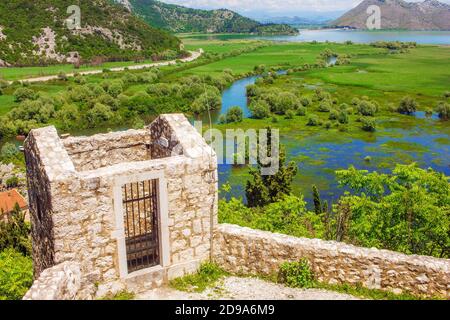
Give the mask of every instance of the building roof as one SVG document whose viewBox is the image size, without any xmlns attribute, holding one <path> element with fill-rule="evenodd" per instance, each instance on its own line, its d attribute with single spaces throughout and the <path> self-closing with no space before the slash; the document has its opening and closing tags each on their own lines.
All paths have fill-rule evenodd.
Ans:
<svg viewBox="0 0 450 320">
<path fill-rule="evenodd" d="M 7 213 L 11 212 L 14 208 L 15 204 L 17 203 L 21 209 L 23 209 L 27 208 L 27 203 L 24 197 L 15 189 L 4 192 L 0 192 L 0 213 Z"/>
</svg>

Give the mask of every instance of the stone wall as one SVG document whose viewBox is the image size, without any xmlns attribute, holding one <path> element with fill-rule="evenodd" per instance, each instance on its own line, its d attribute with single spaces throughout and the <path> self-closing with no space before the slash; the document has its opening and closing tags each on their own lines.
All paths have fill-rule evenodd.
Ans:
<svg viewBox="0 0 450 320">
<path fill-rule="evenodd" d="M 231 272 L 242 272 L 246 274 L 258 274 L 269 275 L 278 272 L 281 264 L 287 261 L 297 261 L 302 258 L 307 258 L 316 276 L 319 281 L 334 284 L 342 283 L 359 284 L 372 289 L 381 289 L 399 293 L 404 292 L 431 297 L 436 296 L 450 297 L 450 260 L 423 256 L 407 255 L 390 251 L 356 247 L 342 243 L 312 239 L 297 238 L 284 235 L 250 229 L 232 225 L 223 224 L 218 227 L 215 243 L 215 258 L 218 264 Z"/>
<path fill-rule="evenodd" d="M 71 262 L 65 262 L 43 271 L 39 278 L 35 280 L 32 286 L 22 299 L 25 300 L 71 300 L 75 299 L 80 288 L 81 284 L 81 274 L 80 267 L 77 263 Z"/>
<path fill-rule="evenodd" d="M 26 142 L 27 163 L 31 163 L 27 172 L 31 190 L 48 190 L 47 198 L 31 197 L 32 206 L 31 215 L 36 222 L 40 204 L 50 208 L 45 215 L 50 224 L 41 225 L 45 233 L 33 230 L 33 247 L 44 248 L 40 241 L 46 240 L 47 234 L 52 234 L 52 241 L 47 243 L 47 250 L 53 254 L 49 259 L 41 249 L 34 259 L 38 271 L 66 261 L 73 261 L 79 264 L 81 272 L 81 287 L 76 298 L 87 299 L 126 289 L 136 292 L 159 286 L 171 279 L 196 271 L 199 265 L 210 256 L 211 233 L 217 223 L 217 161 L 214 153 L 183 115 L 161 115 L 148 131 L 155 130 L 161 122 L 174 133 L 180 146 L 178 155 L 163 159 L 144 160 L 134 158 L 135 149 L 127 148 L 121 163 L 116 163 L 122 156 L 107 156 L 107 150 L 118 150 L 117 146 L 129 139 L 113 139 L 111 148 L 107 147 L 108 136 L 95 136 L 93 144 L 86 138 L 72 138 L 63 141 L 59 139 L 53 127 L 32 130 Z M 165 196 L 168 218 L 168 247 L 163 249 L 168 256 L 168 263 L 157 270 L 122 276 L 120 268 L 120 238 L 124 236 L 115 216 L 115 191 L 126 177 L 140 182 L 143 176 L 158 173 L 167 192 Z M 82 165 L 81 158 L 89 156 L 95 143 L 96 150 L 102 154 L 102 166 L 95 169 Z M 191 149 L 189 140 L 196 141 Z M 89 169 L 82 172 L 81 168 Z"/>
<path fill-rule="evenodd" d="M 63 140 L 63 144 L 69 155 L 75 167 L 79 171 L 94 170 L 103 167 L 124 162 L 142 161 L 151 159 L 149 148 L 150 148 L 150 135 L 148 130 L 130 130 L 126 131 L 104 134 L 99 134 L 89 137 L 70 137 Z"/>
</svg>

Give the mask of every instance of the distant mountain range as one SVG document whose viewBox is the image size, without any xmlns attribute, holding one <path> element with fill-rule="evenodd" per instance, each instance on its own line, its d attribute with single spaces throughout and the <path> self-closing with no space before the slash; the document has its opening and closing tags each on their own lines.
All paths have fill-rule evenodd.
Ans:
<svg viewBox="0 0 450 320">
<path fill-rule="evenodd" d="M 401 0 L 365 0 L 353 9 L 346 13 L 341 17 L 330 23 L 331 26 L 342 27 L 349 27 L 359 29 L 367 29 L 366 22 L 369 16 L 367 12 L 368 7 L 372 5 L 376 5 L 380 7 L 381 11 L 381 29 L 396 29 L 419 30 L 450 30 L 450 5 L 434 0 L 426 0 L 422 2 L 408 2 Z"/>
<path fill-rule="evenodd" d="M 179 50 L 180 40 L 166 32 L 152 27 L 120 6 L 107 0 L 83 1 L 79 2 L 82 14 L 81 25 L 74 29 L 69 29 L 66 22 L 69 16 L 66 9 L 74 4 L 73 0 L 9 0 L 0 2 L 0 67 L 13 65 L 20 66 L 53 63 L 73 62 L 80 57 L 86 62 L 97 56 L 107 60 L 117 60 L 150 57 L 155 53 L 159 53 L 168 49 Z"/>
<path fill-rule="evenodd" d="M 273 23 L 265 24 L 243 16 L 233 11 L 227 9 L 209 10 L 194 9 L 153 0 L 114 0 L 120 3 L 132 12 L 141 17 L 152 26 L 178 33 L 194 32 L 213 33 L 244 33 L 267 34 L 297 34 L 298 30 L 286 24 L 277 24 Z"/>
</svg>

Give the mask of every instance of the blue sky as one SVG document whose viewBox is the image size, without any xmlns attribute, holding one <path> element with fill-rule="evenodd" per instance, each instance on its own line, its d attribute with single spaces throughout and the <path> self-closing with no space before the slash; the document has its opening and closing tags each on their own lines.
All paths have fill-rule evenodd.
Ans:
<svg viewBox="0 0 450 320">
<path fill-rule="evenodd" d="M 363 0 L 161 0 L 164 2 L 178 4 L 193 8 L 212 9 L 225 8 L 233 10 L 243 14 L 252 15 L 259 13 L 269 16 L 277 16 L 281 15 L 294 16 L 296 15 L 305 16 L 305 13 L 312 12 L 332 12 L 349 10 L 359 4 Z M 450 3 L 450 0 L 441 0 L 441 2 Z M 411 2 L 420 2 L 420 0 L 410 1 Z"/>
</svg>

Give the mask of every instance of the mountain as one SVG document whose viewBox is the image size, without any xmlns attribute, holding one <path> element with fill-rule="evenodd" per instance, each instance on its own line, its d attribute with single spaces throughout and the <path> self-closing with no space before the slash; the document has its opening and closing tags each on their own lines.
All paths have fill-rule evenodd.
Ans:
<svg viewBox="0 0 450 320">
<path fill-rule="evenodd" d="M 426 0 L 422 2 L 417 2 L 413 3 L 400 0 L 366 0 L 351 10 L 335 21 L 331 23 L 332 26 L 343 27 L 348 27 L 360 29 L 367 29 L 366 22 L 369 15 L 365 12 L 369 6 L 376 5 L 380 7 L 381 11 L 381 29 L 388 29 L 428 30 L 450 30 L 450 5 L 434 0 Z"/>
<path fill-rule="evenodd" d="M 80 27 L 70 30 L 66 20 L 73 14 L 67 10 L 74 2 L 73 0 L 9 0 L 0 2 L 0 66 L 14 65 L 19 66 L 52 63 L 73 62 L 81 56 L 84 62 L 100 56 L 105 60 L 118 60 L 148 57 L 167 50 L 179 50 L 180 40 L 168 33 L 152 27 L 119 5 L 113 4 L 108 0 L 74 1 L 80 3 L 81 22 Z"/>
<path fill-rule="evenodd" d="M 289 24 L 290 25 L 320 25 L 327 24 L 332 21 L 340 17 L 345 12 L 341 11 L 337 11 L 319 12 L 311 11 L 309 12 L 302 12 L 299 14 L 273 15 L 269 13 L 259 12 L 253 12 L 247 16 L 254 19 L 257 21 L 264 23 Z"/>
<path fill-rule="evenodd" d="M 227 9 L 209 10 L 194 9 L 153 0 L 115 0 L 142 18 L 152 26 L 179 33 L 188 32 L 221 33 L 246 33 L 269 34 L 297 34 L 299 31 L 285 24 L 263 24 Z"/>
</svg>

